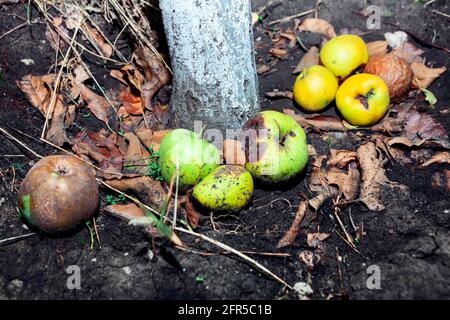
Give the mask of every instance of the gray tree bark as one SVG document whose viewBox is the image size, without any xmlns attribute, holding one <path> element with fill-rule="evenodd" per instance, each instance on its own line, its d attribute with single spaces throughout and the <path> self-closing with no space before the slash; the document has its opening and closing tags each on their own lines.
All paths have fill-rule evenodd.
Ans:
<svg viewBox="0 0 450 320">
<path fill-rule="evenodd" d="M 254 53 L 250 0 L 160 0 L 160 4 L 171 58 L 172 67 L 174 74 L 171 107 L 175 125 L 193 130 L 195 120 L 204 122 L 208 128 L 216 128 L 222 130 L 229 128 L 235 129 L 240 128 L 245 122 L 259 111 L 258 83 Z"/>
</svg>

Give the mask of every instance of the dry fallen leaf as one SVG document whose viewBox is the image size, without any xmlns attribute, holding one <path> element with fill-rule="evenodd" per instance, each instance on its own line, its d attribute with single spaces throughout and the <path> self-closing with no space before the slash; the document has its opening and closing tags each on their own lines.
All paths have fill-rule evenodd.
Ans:
<svg viewBox="0 0 450 320">
<path fill-rule="evenodd" d="M 313 233 L 308 233 L 307 236 L 307 242 L 308 246 L 313 247 L 313 248 L 317 247 L 319 243 L 324 241 L 330 237 L 331 235 L 328 233 L 315 232 Z"/>
<path fill-rule="evenodd" d="M 115 204 L 117 205 L 110 205 L 103 208 L 107 212 L 124 219 L 129 220 L 138 218 L 145 217 L 145 214 L 143 210 L 135 204 L 134 203 L 130 203 L 130 204 L 121 205 Z"/>
<path fill-rule="evenodd" d="M 328 131 L 346 131 L 350 129 L 343 124 L 342 120 L 337 117 L 333 116 L 323 116 L 325 115 L 312 116 L 307 118 L 295 113 L 292 109 L 287 109 L 283 109 L 283 113 L 290 115 L 294 119 L 304 128 L 312 127 L 319 130 Z"/>
<path fill-rule="evenodd" d="M 293 98 L 293 92 L 288 90 L 284 91 L 275 90 L 275 91 L 266 92 L 266 96 L 269 98 L 274 99 L 288 99 L 292 100 Z"/>
<path fill-rule="evenodd" d="M 148 174 L 147 162 L 150 156 L 149 151 L 144 148 L 141 143 L 139 138 L 135 134 L 128 132 L 123 135 L 129 144 L 124 158 L 124 173 L 128 173 L 141 174 L 143 175 Z"/>
<path fill-rule="evenodd" d="M 191 201 L 191 192 L 188 192 L 186 196 L 186 201 L 185 205 L 186 213 L 186 217 L 189 224 L 194 230 L 198 227 L 200 219 L 200 214 L 194 207 Z"/>
<path fill-rule="evenodd" d="M 384 161 L 382 157 L 378 152 L 373 142 L 369 142 L 362 145 L 357 149 L 357 155 L 362 173 L 362 184 L 359 198 L 371 211 L 381 211 L 385 209 L 385 207 L 381 200 L 381 188 L 386 185 L 404 187 L 390 181 L 386 176 L 384 168 Z"/>
<path fill-rule="evenodd" d="M 85 34 L 93 43 L 102 52 L 105 57 L 109 58 L 111 57 L 113 53 L 113 49 L 111 45 L 107 42 L 105 38 L 99 31 L 94 28 L 90 27 L 87 23 L 84 23 L 81 28 L 85 33 Z"/>
<path fill-rule="evenodd" d="M 161 142 L 165 135 L 171 131 L 173 130 L 169 129 L 157 131 L 153 131 L 149 129 L 145 128 L 141 128 L 136 131 L 137 135 L 143 144 L 146 148 L 151 148 L 155 151 L 159 151 L 159 146 Z"/>
<path fill-rule="evenodd" d="M 86 86 L 82 84 L 80 86 L 80 94 L 83 101 L 87 103 L 87 106 L 91 112 L 95 115 L 95 117 L 102 121 L 108 125 L 109 120 L 109 116 L 112 108 L 111 107 L 105 98 L 95 93 Z"/>
<path fill-rule="evenodd" d="M 58 97 L 55 103 L 52 119 L 48 130 L 46 134 L 46 139 L 56 145 L 61 146 L 68 140 L 65 129 L 65 120 L 67 108 L 62 101 L 62 96 L 58 94 Z"/>
<path fill-rule="evenodd" d="M 276 48 L 272 48 L 269 50 L 269 54 L 279 59 L 287 59 L 289 55 L 289 53 L 286 49 Z"/>
<path fill-rule="evenodd" d="M 134 193 L 139 196 L 143 197 L 150 205 L 155 207 L 158 211 L 166 199 L 166 193 L 161 183 L 147 176 L 140 176 L 142 177 L 128 178 L 123 178 L 119 180 L 109 180 L 105 181 L 108 185 L 123 192 L 130 191 Z"/>
<path fill-rule="evenodd" d="M 277 248 L 280 248 L 288 246 L 292 244 L 295 240 L 299 232 L 301 223 L 305 216 L 307 211 L 307 201 L 302 201 L 304 202 L 301 202 L 296 213 L 294 220 L 291 226 L 284 236 L 280 239 L 277 245 Z"/>
<path fill-rule="evenodd" d="M 331 156 L 329 160 L 328 159 L 328 164 L 331 166 L 336 166 L 340 168 L 343 168 L 347 166 L 350 162 L 355 161 L 356 161 L 356 153 L 355 151 L 345 150 L 341 150 L 331 149 L 330 152 Z"/>
<path fill-rule="evenodd" d="M 381 40 L 377 41 L 368 42 L 367 44 L 369 55 L 369 59 L 374 57 L 376 56 L 383 55 L 387 54 L 388 50 L 388 45 L 387 41 Z"/>
<path fill-rule="evenodd" d="M 434 155 L 428 160 L 424 162 L 421 166 L 422 167 L 426 167 L 432 164 L 440 164 L 445 163 L 450 164 L 450 152 L 439 152 Z"/>
<path fill-rule="evenodd" d="M 410 64 L 414 74 L 414 78 L 413 82 L 415 86 L 421 89 L 425 89 L 436 79 L 446 71 L 446 67 L 434 68 L 430 68 L 421 63 L 414 62 L 414 63 Z"/>
<path fill-rule="evenodd" d="M 435 172 L 432 177 L 432 187 L 435 189 L 443 189 L 447 192 L 450 192 L 450 170 L 444 170 L 444 172 Z"/>
<path fill-rule="evenodd" d="M 319 50 L 316 46 L 312 46 L 304 56 L 303 54 L 303 56 L 293 72 L 293 74 L 297 74 L 302 72 L 304 70 L 314 65 L 318 65 L 320 57 L 319 56 Z"/>
<path fill-rule="evenodd" d="M 159 57 L 151 50 L 147 47 L 139 47 L 133 54 L 132 58 L 135 63 L 142 68 L 146 82 L 142 86 L 141 90 L 141 94 L 144 105 L 144 107 L 150 109 L 151 107 L 151 101 L 153 97 L 158 91 L 162 87 L 170 82 L 171 76 L 169 71 Z"/>
<path fill-rule="evenodd" d="M 16 83 L 20 90 L 26 94 L 28 99 L 33 106 L 37 108 L 45 118 L 48 110 L 48 106 L 50 102 L 52 91 L 52 84 L 56 78 L 56 74 L 48 74 L 41 76 L 25 75 L 21 80 L 16 82 Z"/>
<path fill-rule="evenodd" d="M 86 156 L 96 161 L 101 169 L 105 171 L 97 173 L 105 178 L 122 177 L 121 169 L 122 171 L 123 156 L 120 150 L 116 144 L 115 135 L 113 134 L 108 134 L 108 131 L 102 129 L 98 132 L 80 132 L 73 140 L 72 150 L 79 156 Z"/>
<path fill-rule="evenodd" d="M 409 42 L 407 42 L 402 44 L 398 47 L 393 50 L 392 53 L 405 61 L 410 64 L 414 63 L 415 62 L 422 62 L 423 58 L 421 56 L 424 52 L 424 51 L 418 48 L 413 44 Z"/>
<path fill-rule="evenodd" d="M 303 250 L 299 255 L 299 259 L 305 264 L 308 271 L 312 271 L 314 269 L 315 263 L 315 256 L 313 252 L 309 250 Z"/>
<path fill-rule="evenodd" d="M 321 34 L 330 39 L 336 37 L 336 33 L 334 28 L 328 21 L 321 19 L 308 18 L 303 21 L 299 27 L 300 32 L 301 31 L 307 31 Z"/>
<path fill-rule="evenodd" d="M 263 64 L 257 67 L 257 73 L 260 74 L 264 74 L 270 71 L 271 69 L 271 67 L 267 65 Z"/>
<path fill-rule="evenodd" d="M 137 96 L 133 94 L 130 88 L 131 87 L 124 87 L 120 92 L 118 96 L 118 98 L 128 114 L 135 115 L 142 115 L 144 114 L 144 110 L 143 103 L 141 96 Z"/>
<path fill-rule="evenodd" d="M 450 141 L 449 143 L 447 132 L 443 125 L 429 115 L 424 113 L 420 113 L 416 111 L 411 111 L 407 113 L 406 119 L 406 123 L 404 129 L 404 135 L 412 141 L 413 141 L 414 145 L 419 145 L 423 142 L 426 142 L 427 145 L 437 145 L 446 149 L 450 149 Z"/>
</svg>

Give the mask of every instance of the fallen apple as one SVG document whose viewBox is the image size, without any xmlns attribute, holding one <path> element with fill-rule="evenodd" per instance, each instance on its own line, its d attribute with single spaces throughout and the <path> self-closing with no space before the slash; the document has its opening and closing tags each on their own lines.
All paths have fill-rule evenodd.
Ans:
<svg viewBox="0 0 450 320">
<path fill-rule="evenodd" d="M 347 77 L 360 66 L 367 63 L 369 57 L 367 45 L 359 36 L 350 34 L 345 34 L 336 37 L 328 41 L 321 50 L 320 55 L 320 60 L 324 66 L 334 73 L 335 76 L 343 79 Z"/>
<path fill-rule="evenodd" d="M 18 205 L 22 216 L 32 225 L 47 233 L 54 234 L 71 230 L 93 216 L 96 212 L 99 201 L 99 195 L 98 186 L 94 175 L 90 168 L 82 161 L 75 157 L 66 155 L 52 155 L 44 158 L 37 162 L 31 169 L 23 181 L 19 192 L 18 201 Z"/>
<path fill-rule="evenodd" d="M 179 186 L 183 191 L 194 185 L 208 174 L 220 164 L 220 154 L 217 148 L 212 144 L 205 140 L 200 138 L 197 133 L 184 129 L 176 129 L 165 135 L 159 147 L 159 164 L 161 168 L 161 174 L 167 182 L 171 181 L 172 177 L 176 171 L 177 163 L 179 168 Z"/>
<path fill-rule="evenodd" d="M 302 107 L 305 111 L 315 112 L 323 110 L 327 105 L 335 99 L 336 92 L 338 88 L 338 81 L 332 72 L 323 66 L 315 65 L 302 71 L 295 81 L 293 91 L 294 99 L 298 105 Z"/>
<path fill-rule="evenodd" d="M 247 161 L 246 166 L 254 178 L 262 182 L 271 183 L 279 183 L 290 179 L 300 173 L 304 168 L 308 161 L 308 152 L 305 133 L 301 126 L 291 117 L 285 114 L 275 111 L 267 110 L 260 113 L 248 121 L 244 126 L 244 134 L 250 137 L 252 132 L 254 132 L 255 141 L 251 141 L 245 148 Z"/>
<path fill-rule="evenodd" d="M 362 73 L 349 77 L 339 88 L 336 95 L 336 106 L 346 121 L 355 126 L 369 126 L 374 124 L 382 119 L 388 110 L 390 101 L 389 90 L 382 78 L 371 74 Z"/>
<path fill-rule="evenodd" d="M 252 198 L 254 186 L 251 174 L 244 168 L 240 166 L 228 165 L 222 165 L 215 169 L 195 186 L 193 193 L 193 197 L 203 206 L 211 210 L 230 211 L 238 211 L 247 205 Z"/>
</svg>

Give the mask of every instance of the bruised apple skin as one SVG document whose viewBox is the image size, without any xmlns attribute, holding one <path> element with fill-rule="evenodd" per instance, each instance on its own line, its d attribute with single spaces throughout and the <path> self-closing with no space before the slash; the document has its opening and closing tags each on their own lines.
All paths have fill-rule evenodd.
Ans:
<svg viewBox="0 0 450 320">
<path fill-rule="evenodd" d="M 246 157 L 247 161 L 246 168 L 252 175 L 257 180 L 264 183 L 280 183 L 289 180 L 299 174 L 306 167 L 308 160 L 308 152 L 307 148 L 306 135 L 302 127 L 291 117 L 285 114 L 276 111 L 268 110 L 259 113 L 244 125 L 244 134 L 248 135 L 252 132 L 256 132 L 255 138 L 249 138 L 250 142 L 256 140 L 253 146 L 250 144 L 245 146 Z"/>
<path fill-rule="evenodd" d="M 18 204 L 20 212 L 27 222 L 45 232 L 51 234 L 56 234 L 68 231 L 79 225 L 95 215 L 99 201 L 99 192 L 95 177 L 90 168 L 82 161 L 73 156 L 63 155 L 52 155 L 44 158 L 37 162 L 31 169 L 23 181 L 19 191 Z"/>
<path fill-rule="evenodd" d="M 409 64 L 402 59 L 391 53 L 384 55 L 376 56 L 370 59 L 368 63 L 364 68 L 364 72 L 376 75 L 383 79 L 388 87 L 391 99 L 394 102 L 398 102 L 405 98 L 410 88 L 413 78 L 413 72 Z"/>
</svg>

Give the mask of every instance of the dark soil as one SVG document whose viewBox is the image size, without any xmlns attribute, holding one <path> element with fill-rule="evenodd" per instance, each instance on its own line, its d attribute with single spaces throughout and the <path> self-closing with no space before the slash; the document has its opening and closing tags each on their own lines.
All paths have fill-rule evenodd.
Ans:
<svg viewBox="0 0 450 320">
<path fill-rule="evenodd" d="M 448 192 L 432 188 L 431 180 L 434 173 L 450 169 L 449 165 L 433 165 L 425 169 L 418 169 L 417 163 L 405 166 L 392 161 L 387 166 L 388 178 L 409 187 L 409 192 L 386 189 L 383 196 L 386 209 L 382 212 L 371 212 L 364 205 L 356 203 L 346 208 L 343 215 L 345 224 L 349 226 L 348 210 L 356 223 L 363 222 L 367 234 L 358 246 L 359 254 L 354 251 L 332 231 L 337 225 L 330 217 L 332 203 L 325 203 L 316 217 L 306 217 L 301 233 L 292 247 L 286 250 L 276 250 L 276 243 L 290 226 L 302 195 L 311 196 L 304 183 L 311 169 L 288 190 L 257 190 L 251 207 L 237 215 L 214 216 L 214 227 L 206 216 L 197 231 L 224 242 L 240 250 L 264 252 L 288 252 L 291 257 L 252 256 L 290 284 L 309 282 L 314 291 L 312 298 L 391 299 L 450 299 L 450 205 Z M 97 220 L 102 247 L 96 245 L 91 253 L 89 235 L 87 228 L 61 238 L 36 236 L 0 247 L 0 299 L 254 299 L 299 298 L 295 292 L 286 292 L 281 285 L 234 256 L 218 254 L 208 257 L 178 250 L 168 242 L 158 241 L 154 252 L 148 238 L 139 230 L 114 217 L 100 214 Z M 0 66 L 3 70 L 5 80 L 0 80 L 0 125 L 41 154 L 55 154 L 55 150 L 32 139 L 40 136 L 44 118 L 27 101 L 14 82 L 27 74 L 46 74 L 54 63 L 55 55 L 44 36 L 45 24 L 34 24 L 20 29 L 0 39 Z M 450 25 L 447 18 L 432 13 L 433 9 L 450 13 L 447 1 L 438 1 L 426 8 L 414 1 L 387 1 L 373 1 L 383 9 L 382 29 L 364 36 L 366 40 L 382 39 L 384 32 L 403 28 L 430 42 L 435 33 L 435 42 L 443 46 L 450 46 Z M 16 208 L 17 190 L 21 181 L 36 160 L 31 153 L 0 134 L 0 240 L 29 232 L 18 216 Z M 269 101 L 263 97 L 266 91 L 291 89 L 295 78 L 291 71 L 305 52 L 298 47 L 293 49 L 289 58 L 276 64 L 276 71 L 259 79 L 263 108 L 296 107 L 288 100 Z M 343 28 L 366 30 L 366 19 L 358 13 L 364 8 L 365 1 L 327 1 L 321 6 L 320 17 L 331 22 L 338 31 Z M 320 231 L 333 234 L 324 244 L 321 262 L 310 272 L 300 260 L 299 253 L 309 249 L 306 243 L 306 233 L 316 231 L 320 225 Z M 450 72 L 446 73 L 429 88 L 438 98 L 437 106 L 429 112 L 450 131 L 449 115 L 440 112 L 449 107 Z M 0 35 L 23 22 L 15 16 L 27 16 L 23 5 L 0 6 Z M 272 20 L 314 8 L 314 1 L 285 1 L 275 8 L 267 19 Z M 355 149 L 361 141 L 350 135 L 330 134 L 333 148 Z M 441 50 L 425 47 L 427 60 L 438 66 L 450 66 L 450 56 Z M 65 284 L 69 275 L 66 271 L 71 264 L 81 267 L 81 290 L 69 290 Z M 366 285 L 368 267 L 375 264 L 381 269 L 381 290 L 369 290 Z M 270 38 L 258 27 L 254 37 L 268 46 L 258 50 L 258 63 L 267 59 Z M 198 250 L 220 252 L 217 248 L 184 235 L 182 240 Z M 307 137 L 319 153 L 326 153 L 330 146 L 315 133 Z M 310 35 L 302 39 L 307 47 L 320 44 L 321 39 Z M 99 125 L 92 117 L 80 125 L 95 129 Z M 265 4 L 266 0 L 254 0 L 254 10 Z M 34 64 L 26 66 L 21 59 L 34 59 Z M 107 70 L 97 67 L 96 75 L 106 74 Z M 17 129 L 31 136 L 25 138 Z M 4 155 L 25 155 L 18 157 L 8 157 Z M 335 113 L 331 107 L 326 113 Z"/>
</svg>

